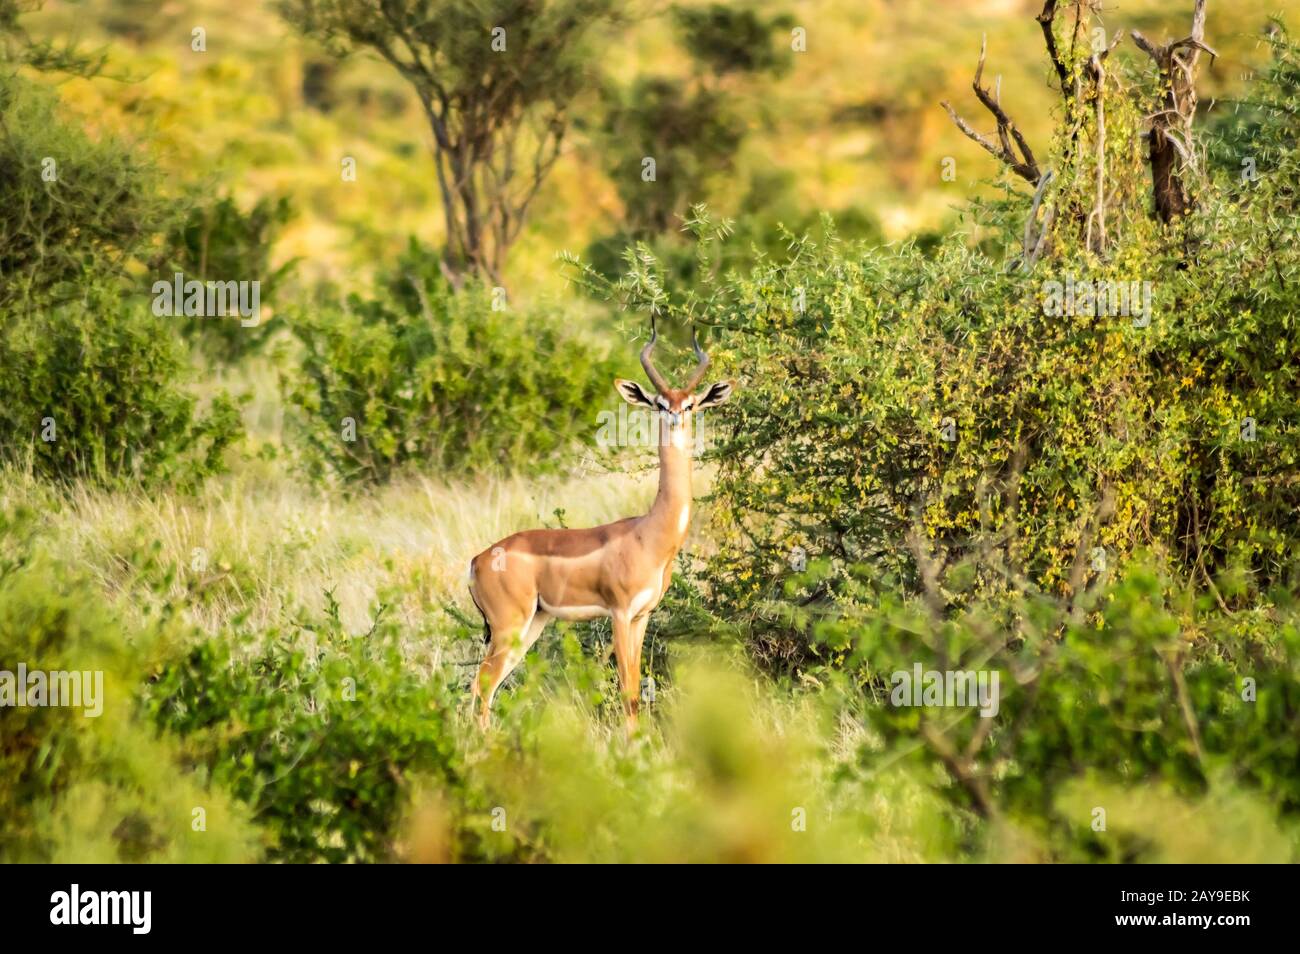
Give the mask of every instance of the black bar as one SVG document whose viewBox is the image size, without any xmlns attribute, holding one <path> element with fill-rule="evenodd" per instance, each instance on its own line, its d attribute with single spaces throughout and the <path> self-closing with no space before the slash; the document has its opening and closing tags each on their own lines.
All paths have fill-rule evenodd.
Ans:
<svg viewBox="0 0 1300 954">
<path fill-rule="evenodd" d="M 725 929 L 744 934 L 773 920 L 818 934 L 839 927 L 870 937 L 873 944 L 890 937 L 923 938 L 1070 939 L 1132 935 L 1184 943 L 1198 937 L 1228 944 L 1259 933 L 1289 930 L 1295 917 L 1290 869 L 1278 866 L 870 866 L 801 871 L 666 871 L 634 866 L 615 872 L 506 870 L 403 867 L 247 866 L 74 866 L 1 868 L 5 938 L 95 936 L 131 944 L 154 941 L 337 941 L 405 930 L 430 939 L 445 927 L 496 933 L 507 924 L 522 928 L 530 917 L 553 938 L 591 936 L 593 904 L 603 922 L 618 908 L 642 924 L 708 924 L 709 933 Z M 50 923 L 59 891 L 70 898 L 74 883 L 84 908 L 88 892 L 149 892 L 149 933 L 137 933 L 131 923 L 91 926 Z M 144 910 L 142 894 L 132 912 Z"/>
</svg>

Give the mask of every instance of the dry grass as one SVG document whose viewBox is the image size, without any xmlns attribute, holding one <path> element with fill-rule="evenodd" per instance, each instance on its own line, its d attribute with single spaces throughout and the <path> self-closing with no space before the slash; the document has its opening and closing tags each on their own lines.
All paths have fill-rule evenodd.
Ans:
<svg viewBox="0 0 1300 954">
<path fill-rule="evenodd" d="M 197 496 L 100 490 L 78 485 L 59 492 L 41 487 L 19 472 L 5 474 L 4 504 L 25 503 L 43 513 L 61 556 L 91 573 L 110 595 L 127 597 L 128 608 L 143 609 L 135 582 L 142 551 L 152 550 L 157 570 L 175 569 L 170 595 L 207 590 L 193 622 L 213 634 L 244 612 L 253 625 L 273 625 L 292 610 L 321 611 L 326 590 L 333 590 L 348 630 L 362 633 L 371 625 L 371 613 L 381 594 L 402 593 L 389 610 L 407 616 L 410 623 L 447 601 L 473 612 L 464 588 L 465 566 L 473 555 L 509 533 L 532 526 L 557 525 L 555 510 L 562 509 L 566 526 L 585 526 L 611 521 L 648 508 L 655 486 L 654 472 L 594 474 L 558 479 L 484 478 L 458 484 L 414 477 L 371 492 L 348 496 L 316 490 L 285 475 L 269 481 L 252 471 L 212 482 Z"/>
</svg>

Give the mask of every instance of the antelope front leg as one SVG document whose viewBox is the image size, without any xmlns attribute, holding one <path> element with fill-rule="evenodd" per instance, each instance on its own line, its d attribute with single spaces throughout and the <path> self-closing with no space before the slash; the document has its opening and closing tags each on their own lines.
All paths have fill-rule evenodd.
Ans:
<svg viewBox="0 0 1300 954">
<path fill-rule="evenodd" d="M 638 713 L 641 694 L 642 666 L 642 653 L 644 640 L 649 619 L 649 611 L 632 620 L 630 624 L 632 656 L 631 670 L 638 699 Z"/>
<path fill-rule="evenodd" d="M 613 644 L 623 701 L 627 735 L 631 738 L 637 727 L 637 718 L 639 707 L 639 653 L 635 644 L 635 631 L 638 627 L 623 613 L 615 613 L 612 617 Z"/>
</svg>

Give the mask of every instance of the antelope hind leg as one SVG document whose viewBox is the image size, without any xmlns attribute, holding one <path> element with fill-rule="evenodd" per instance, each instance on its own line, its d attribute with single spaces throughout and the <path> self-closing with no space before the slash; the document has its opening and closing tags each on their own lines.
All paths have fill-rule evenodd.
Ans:
<svg viewBox="0 0 1300 954">
<path fill-rule="evenodd" d="M 538 638 L 551 617 L 540 610 L 535 610 L 529 618 L 499 627 L 493 623 L 489 624 L 492 633 L 488 654 L 481 665 L 472 687 L 472 698 L 478 699 L 480 704 L 479 719 L 480 726 L 485 729 L 489 726 L 491 705 L 495 695 L 500 686 L 521 661 Z"/>
</svg>

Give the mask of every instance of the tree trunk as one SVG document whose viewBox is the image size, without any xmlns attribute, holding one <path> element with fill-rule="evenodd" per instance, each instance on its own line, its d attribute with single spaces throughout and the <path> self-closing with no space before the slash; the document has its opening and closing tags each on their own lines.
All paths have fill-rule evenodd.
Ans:
<svg viewBox="0 0 1300 954">
<path fill-rule="evenodd" d="M 1149 155 L 1155 211 L 1160 221 L 1167 223 L 1185 214 L 1191 206 L 1179 172 L 1179 155 L 1160 125 L 1153 125 L 1150 135 Z"/>
</svg>

